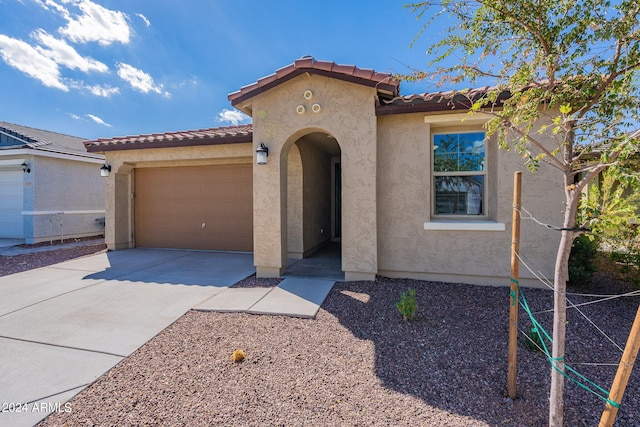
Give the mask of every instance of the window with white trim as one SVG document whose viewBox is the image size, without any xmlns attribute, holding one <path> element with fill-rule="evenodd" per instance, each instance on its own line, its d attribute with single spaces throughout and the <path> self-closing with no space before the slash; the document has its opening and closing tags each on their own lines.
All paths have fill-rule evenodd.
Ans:
<svg viewBox="0 0 640 427">
<path fill-rule="evenodd" d="M 484 132 L 461 132 L 459 133 L 437 133 L 433 135 L 432 187 L 433 215 L 441 217 L 452 216 L 486 216 L 486 137 Z"/>
</svg>

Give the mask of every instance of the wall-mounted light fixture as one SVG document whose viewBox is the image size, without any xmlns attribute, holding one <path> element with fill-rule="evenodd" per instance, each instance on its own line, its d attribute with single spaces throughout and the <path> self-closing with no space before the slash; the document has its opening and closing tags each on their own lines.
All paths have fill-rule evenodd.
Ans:
<svg viewBox="0 0 640 427">
<path fill-rule="evenodd" d="M 100 169 L 100 173 L 102 177 L 108 177 L 110 172 L 111 172 L 111 166 L 104 163 Z"/>
<path fill-rule="evenodd" d="M 259 147 L 256 151 L 257 155 L 256 161 L 258 165 L 267 165 L 268 149 L 263 142 L 261 142 Z"/>
<path fill-rule="evenodd" d="M 31 171 L 31 170 L 28 164 L 24 161 L 21 166 L 24 173 L 30 173 Z"/>
</svg>

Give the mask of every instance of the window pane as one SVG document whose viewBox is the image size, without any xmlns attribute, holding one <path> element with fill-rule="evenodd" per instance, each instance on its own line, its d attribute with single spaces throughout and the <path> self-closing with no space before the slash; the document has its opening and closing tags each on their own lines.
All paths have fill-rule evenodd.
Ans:
<svg viewBox="0 0 640 427">
<path fill-rule="evenodd" d="M 458 142 L 457 134 L 445 134 L 443 135 L 434 135 L 434 171 L 439 172 L 454 171 L 458 170 L 459 157 Z"/>
<path fill-rule="evenodd" d="M 459 137 L 460 157 L 459 170 L 464 171 L 479 171 L 484 170 L 485 146 L 484 133 L 468 133 L 464 134 L 460 134 Z"/>
<path fill-rule="evenodd" d="M 472 176 L 440 176 L 434 177 L 435 193 L 435 214 L 464 215 L 480 215 L 484 213 L 483 199 L 484 189 L 484 176 L 480 175 Z"/>
<path fill-rule="evenodd" d="M 483 132 L 478 132 L 474 133 L 454 134 L 442 134 L 434 136 L 433 151 L 434 149 L 434 172 L 460 171 L 479 171 L 484 170 L 485 148 L 485 144 L 484 140 L 485 136 Z"/>
</svg>

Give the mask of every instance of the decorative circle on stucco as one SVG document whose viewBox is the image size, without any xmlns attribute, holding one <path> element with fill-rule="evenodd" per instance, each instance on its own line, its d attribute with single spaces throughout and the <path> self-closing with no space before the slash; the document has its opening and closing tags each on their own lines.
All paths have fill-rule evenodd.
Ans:
<svg viewBox="0 0 640 427">
<path fill-rule="evenodd" d="M 313 104 L 312 108 L 312 112 L 317 113 L 319 113 L 321 111 L 321 107 L 320 104 L 316 103 L 317 104 Z"/>
<path fill-rule="evenodd" d="M 306 100 L 311 100 L 313 98 L 313 94 L 311 90 L 306 90 L 303 95 Z"/>
<path fill-rule="evenodd" d="M 301 105 L 298 105 L 296 108 L 296 110 L 297 114 L 301 115 L 304 114 L 306 110 L 305 106 Z"/>
</svg>

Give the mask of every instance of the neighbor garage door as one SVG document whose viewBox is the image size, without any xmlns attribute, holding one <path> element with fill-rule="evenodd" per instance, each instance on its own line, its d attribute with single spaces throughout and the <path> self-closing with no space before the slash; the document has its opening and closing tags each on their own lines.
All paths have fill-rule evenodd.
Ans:
<svg viewBox="0 0 640 427">
<path fill-rule="evenodd" d="M 140 168 L 135 170 L 135 234 L 136 246 L 141 247 L 199 249 L 235 251 L 253 251 L 253 241 L 252 164 L 242 164 L 240 165 L 223 165 L 153 168 Z"/>
<path fill-rule="evenodd" d="M 20 166 L 20 170 L 4 170 L 0 169 L 0 237 L 9 238 L 24 238 L 23 227 L 23 217 L 22 213 L 23 209 L 23 176 L 24 174 Z"/>
</svg>

